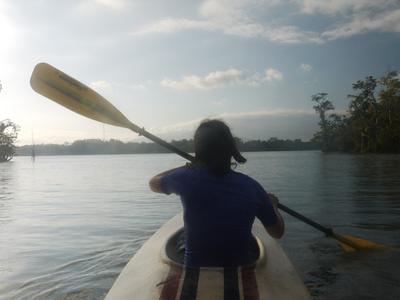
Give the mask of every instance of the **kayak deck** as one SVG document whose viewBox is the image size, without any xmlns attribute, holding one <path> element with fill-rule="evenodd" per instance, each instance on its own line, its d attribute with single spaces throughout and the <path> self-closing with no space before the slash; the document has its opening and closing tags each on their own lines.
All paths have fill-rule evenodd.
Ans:
<svg viewBox="0 0 400 300">
<path fill-rule="evenodd" d="M 254 223 L 252 231 L 260 247 L 259 257 L 254 265 L 244 266 L 237 268 L 186 268 L 170 259 L 167 254 L 166 245 L 169 238 L 174 236 L 183 226 L 182 213 L 170 220 L 157 231 L 138 251 L 125 267 L 106 296 L 105 300 L 126 299 L 160 300 L 191 299 L 201 300 L 244 299 L 289 299 L 303 300 L 311 298 L 306 288 L 291 263 L 278 243 L 268 235 L 262 225 L 258 220 Z"/>
</svg>

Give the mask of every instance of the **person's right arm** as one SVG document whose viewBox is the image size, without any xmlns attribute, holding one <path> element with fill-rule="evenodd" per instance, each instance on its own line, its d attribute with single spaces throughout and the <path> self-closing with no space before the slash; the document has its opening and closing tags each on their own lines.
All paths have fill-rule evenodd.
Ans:
<svg viewBox="0 0 400 300">
<path fill-rule="evenodd" d="M 183 167 L 179 167 L 168 170 L 154 176 L 150 179 L 149 184 L 150 189 L 154 192 L 159 193 L 166 193 L 166 192 L 162 190 L 162 186 L 161 182 L 163 177 L 177 170 L 185 168 L 187 166 L 181 166 Z"/>
<path fill-rule="evenodd" d="M 268 198 L 267 200 L 271 202 L 273 208 L 277 218 L 275 223 L 271 225 L 264 226 L 268 233 L 274 238 L 279 239 L 283 236 L 285 228 L 285 224 L 283 218 L 278 210 L 278 206 L 279 200 L 274 194 L 270 193 L 268 193 Z"/>
</svg>

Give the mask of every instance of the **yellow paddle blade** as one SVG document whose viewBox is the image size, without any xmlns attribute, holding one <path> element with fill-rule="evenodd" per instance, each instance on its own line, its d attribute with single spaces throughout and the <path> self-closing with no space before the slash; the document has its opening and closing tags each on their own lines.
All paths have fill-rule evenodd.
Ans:
<svg viewBox="0 0 400 300">
<path fill-rule="evenodd" d="M 357 250 L 355 249 L 352 247 L 351 247 L 348 245 L 339 241 L 338 242 L 339 244 L 343 250 L 343 251 L 348 252 L 353 252 Z"/>
<path fill-rule="evenodd" d="M 38 93 L 81 115 L 97 121 L 121 127 L 131 128 L 133 124 L 116 108 L 104 98 L 96 92 L 87 86 L 71 77 L 59 70 L 46 63 L 39 63 L 35 67 L 31 77 L 30 83 L 33 89 Z"/>
<path fill-rule="evenodd" d="M 332 237 L 339 241 L 339 242 L 342 247 L 346 252 L 350 252 L 355 250 L 366 249 L 378 249 L 387 248 L 389 249 L 390 247 L 380 244 L 367 240 L 357 237 L 349 235 L 342 235 L 335 233 L 333 233 Z"/>
</svg>

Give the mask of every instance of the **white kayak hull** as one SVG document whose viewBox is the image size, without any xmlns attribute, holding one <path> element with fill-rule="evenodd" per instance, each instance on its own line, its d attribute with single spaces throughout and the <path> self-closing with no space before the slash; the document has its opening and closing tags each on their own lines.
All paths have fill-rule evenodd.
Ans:
<svg viewBox="0 0 400 300">
<path fill-rule="evenodd" d="M 252 232 L 260 246 L 260 257 L 254 265 L 235 268 L 207 268 L 193 269 L 185 268 L 181 265 L 170 260 L 165 253 L 165 246 L 168 239 L 184 226 L 181 213 L 170 220 L 157 231 L 138 251 L 125 267 L 111 288 L 105 299 L 110 300 L 138 299 L 145 300 L 176 300 L 181 299 L 187 300 L 194 299 L 199 300 L 252 299 L 295 300 L 311 299 L 310 295 L 295 269 L 277 241 L 268 235 L 262 225 L 258 220 L 254 223 Z"/>
</svg>

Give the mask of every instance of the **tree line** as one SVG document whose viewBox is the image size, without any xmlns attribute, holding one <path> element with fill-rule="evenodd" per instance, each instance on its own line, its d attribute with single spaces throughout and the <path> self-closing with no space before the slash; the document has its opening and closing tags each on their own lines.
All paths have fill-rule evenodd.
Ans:
<svg viewBox="0 0 400 300">
<path fill-rule="evenodd" d="M 320 117 L 319 125 L 320 129 L 309 142 L 304 142 L 299 139 L 291 140 L 285 140 L 274 137 L 266 141 L 258 140 L 244 141 L 236 139 L 240 151 L 279 151 L 302 150 L 315 150 L 320 149 L 325 152 L 334 151 L 339 151 L 361 153 L 400 153 L 400 79 L 398 71 L 392 71 L 379 78 L 368 76 L 363 80 L 359 80 L 352 84 L 353 93 L 347 96 L 350 101 L 346 114 L 329 113 L 335 109 L 333 103 L 328 99 L 328 93 L 319 93 L 312 96 L 313 107 Z M 145 153 L 165 153 L 169 151 L 156 144 L 144 142 L 140 143 L 132 142 L 125 143 L 114 139 L 107 141 L 96 139 L 77 140 L 70 144 L 49 144 L 35 145 L 35 155 L 73 155 L 96 154 L 122 154 Z M 16 148 L 15 143 L 19 128 L 15 123 L 7 119 L 0 122 L 0 162 L 10 160 L 14 154 L 21 155 L 32 155 L 32 145 L 27 145 Z M 172 144 L 186 152 L 193 152 L 193 140 L 189 139 L 173 140 Z M 0 93 L 2 88 L 0 81 Z"/>
<path fill-rule="evenodd" d="M 43 144 L 35 145 L 35 155 L 78 155 L 101 154 L 133 154 L 156 153 L 168 153 L 170 151 L 154 143 L 148 142 L 123 142 L 119 140 L 113 139 L 105 141 L 98 139 L 86 139 L 74 141 L 72 144 L 67 143 L 61 144 Z M 303 150 L 315 150 L 319 149 L 319 145 L 313 142 L 304 142 L 300 139 L 292 140 L 287 139 L 285 140 L 273 137 L 266 141 L 258 140 L 254 140 L 243 142 L 240 138 L 235 138 L 240 151 L 280 151 Z M 194 148 L 193 139 L 183 139 L 181 140 L 172 140 L 171 144 L 186 152 L 194 152 Z M 32 145 L 25 145 L 17 148 L 17 155 L 26 156 L 32 154 Z"/>
<path fill-rule="evenodd" d="M 19 126 L 14 123 L 8 119 L 0 121 L 0 162 L 5 162 L 9 161 L 13 158 L 16 149 L 15 142 L 16 141 L 19 129 Z M 0 93 L 2 89 L 2 84 L 0 81 Z"/>
<path fill-rule="evenodd" d="M 346 114 L 328 113 L 334 109 L 334 105 L 328 98 L 328 93 L 319 93 L 312 96 L 312 100 L 315 104 L 313 107 L 320 117 L 320 130 L 314 134 L 312 141 L 321 145 L 321 150 L 325 152 L 334 151 L 339 151 L 361 153 L 400 153 L 400 80 L 398 71 L 392 71 L 379 78 L 369 76 L 362 80 L 357 81 L 352 85 L 353 93 L 347 96 L 350 101 Z"/>
</svg>

